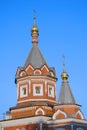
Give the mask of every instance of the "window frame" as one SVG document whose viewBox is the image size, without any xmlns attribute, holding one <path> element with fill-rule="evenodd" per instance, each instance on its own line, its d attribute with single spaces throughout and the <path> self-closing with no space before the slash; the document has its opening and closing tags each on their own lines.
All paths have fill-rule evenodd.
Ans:
<svg viewBox="0 0 87 130">
<path fill-rule="evenodd" d="M 20 98 L 27 97 L 28 95 L 28 85 L 27 84 L 25 85 L 21 85 L 20 88 Z M 26 93 L 24 92 L 26 89 Z"/>
<path fill-rule="evenodd" d="M 43 96 L 43 84 L 33 84 L 33 96 Z M 38 93 L 36 92 L 36 88 L 40 88 L 40 93 Z"/>
</svg>

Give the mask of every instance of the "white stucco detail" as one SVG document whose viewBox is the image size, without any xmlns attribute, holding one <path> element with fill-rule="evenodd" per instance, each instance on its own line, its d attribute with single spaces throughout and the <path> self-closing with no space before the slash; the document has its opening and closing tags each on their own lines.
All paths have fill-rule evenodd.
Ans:
<svg viewBox="0 0 87 130">
<path fill-rule="evenodd" d="M 17 87 L 17 100 L 20 92 L 20 91 L 19 87 L 23 85 L 24 83 L 28 83 L 26 84 L 27 86 L 27 94 L 29 90 L 30 93 L 30 80 L 26 80 L 18 82 Z M 29 89 L 28 91 L 28 87 L 29 85 Z"/>
<path fill-rule="evenodd" d="M 23 70 L 20 74 L 20 76 L 23 76 L 23 73 L 26 74 L 25 70 L 24 72 Z"/>
<path fill-rule="evenodd" d="M 31 110 L 38 108 L 34 106 L 34 107 L 23 108 L 19 109 L 14 109 L 10 111 L 14 112 L 18 112 Z"/>
<path fill-rule="evenodd" d="M 26 72 L 30 67 L 33 71 L 35 69 L 30 65 L 26 68 Z"/>
<path fill-rule="evenodd" d="M 20 84 L 20 85 L 25 83 L 30 81 L 27 79 L 24 80 L 20 81 L 19 80 L 18 85 Z"/>
<path fill-rule="evenodd" d="M 25 118 L 24 118 L 12 120 L 7 120 L 0 122 L 1 127 L 4 129 L 4 127 L 18 126 L 21 125 L 27 125 L 35 123 L 40 121 L 41 118 L 43 121 L 46 121 L 50 119 L 50 117 L 40 116 L 37 117 Z"/>
<path fill-rule="evenodd" d="M 57 102 L 53 100 L 43 99 L 28 99 L 26 100 L 18 101 L 18 103 L 21 103 L 29 101 L 38 101 L 36 100 L 41 101 L 46 101 L 55 103 Z"/>
<path fill-rule="evenodd" d="M 47 106 L 42 106 L 43 109 L 52 110 L 52 108 Z"/>
<path fill-rule="evenodd" d="M 50 97 L 54 97 L 55 96 L 54 93 L 54 86 L 48 85 L 48 96 Z"/>
<path fill-rule="evenodd" d="M 28 83 L 29 81 L 29 93 L 31 93 L 31 83 L 29 79 Z"/>
<path fill-rule="evenodd" d="M 49 71 L 46 65 L 44 65 L 41 69 L 42 70 L 45 68 L 49 73 Z"/>
<path fill-rule="evenodd" d="M 79 123 L 77 122 L 82 123 L 83 123 L 87 124 L 87 120 L 84 120 L 72 118 L 68 118 L 60 120 L 50 120 L 51 118 L 50 117 L 42 116 L 37 116 L 39 117 L 35 116 L 37 117 L 27 118 L 23 118 L 19 119 L 11 120 L 0 121 L 0 125 L 4 130 L 4 127 L 8 127 L 15 126 L 24 125 L 22 124 L 27 125 L 28 123 L 28 125 L 32 123 L 38 122 L 42 119 L 44 121 L 48 124 L 50 125 L 51 124 L 55 124 L 55 126 L 59 126 L 60 123 L 64 122 L 64 123 L 68 122 L 72 123 L 71 122 Z"/>
<path fill-rule="evenodd" d="M 63 114 L 65 117 L 66 118 L 67 116 L 68 115 L 64 112 L 60 110 L 56 110 L 58 111 L 54 113 L 53 118 L 54 119 L 56 119 L 56 116 L 59 114 Z"/>
<path fill-rule="evenodd" d="M 34 74 L 36 74 L 36 72 L 40 72 L 38 73 L 41 74 L 41 71 L 37 69 L 34 71 Z"/>
<path fill-rule="evenodd" d="M 80 110 L 78 110 L 75 115 L 75 117 L 76 117 L 78 113 L 81 117 L 81 119 L 84 119 L 84 117 Z"/>
<path fill-rule="evenodd" d="M 45 93 L 47 93 L 47 79 L 45 82 Z"/>
<path fill-rule="evenodd" d="M 45 111 L 44 113 L 43 109 L 40 108 L 36 110 L 35 115 L 38 115 L 38 112 L 41 111 L 43 116 L 44 114 L 45 116 Z"/>
</svg>

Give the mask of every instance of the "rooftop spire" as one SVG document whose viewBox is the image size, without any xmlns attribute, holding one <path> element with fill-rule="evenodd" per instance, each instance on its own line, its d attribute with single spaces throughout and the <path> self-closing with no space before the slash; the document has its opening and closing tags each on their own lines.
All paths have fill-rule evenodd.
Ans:
<svg viewBox="0 0 87 130">
<path fill-rule="evenodd" d="M 33 26 L 31 30 L 32 42 L 33 44 L 37 44 L 38 43 L 38 39 L 39 31 L 36 24 L 36 11 L 34 9 L 34 22 Z"/>
<path fill-rule="evenodd" d="M 65 64 L 65 56 L 63 54 L 62 57 L 63 69 L 64 73 L 66 71 Z"/>
<path fill-rule="evenodd" d="M 36 10 L 32 11 L 34 12 L 34 26 L 36 26 Z"/>
<path fill-rule="evenodd" d="M 60 93 L 59 94 L 58 103 L 61 104 L 75 104 L 75 100 L 73 95 L 71 89 L 67 80 L 69 76 L 68 75 L 65 68 L 65 56 L 64 55 L 62 56 L 63 62 L 63 73 L 62 71 L 61 77 L 63 81 L 61 87 Z"/>
<path fill-rule="evenodd" d="M 63 64 L 63 71 L 61 75 L 62 80 L 65 80 L 63 81 L 67 80 L 69 76 L 66 71 L 65 62 L 65 56 L 63 54 L 62 58 Z"/>
</svg>

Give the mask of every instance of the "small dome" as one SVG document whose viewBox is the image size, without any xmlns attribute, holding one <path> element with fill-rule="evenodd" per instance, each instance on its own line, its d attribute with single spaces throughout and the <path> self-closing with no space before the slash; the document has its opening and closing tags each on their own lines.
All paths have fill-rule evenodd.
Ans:
<svg viewBox="0 0 87 130">
<path fill-rule="evenodd" d="M 31 33 L 34 34 L 38 34 L 39 31 L 36 25 L 34 25 L 31 30 Z"/>
<path fill-rule="evenodd" d="M 62 80 L 67 80 L 69 76 L 67 73 L 68 72 L 63 71 L 63 73 L 61 75 Z"/>
</svg>

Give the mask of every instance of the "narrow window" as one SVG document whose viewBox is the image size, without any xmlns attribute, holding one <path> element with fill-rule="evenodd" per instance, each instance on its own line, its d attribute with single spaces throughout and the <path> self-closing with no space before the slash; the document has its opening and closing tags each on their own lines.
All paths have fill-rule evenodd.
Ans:
<svg viewBox="0 0 87 130">
<path fill-rule="evenodd" d="M 26 95 L 26 88 L 23 88 L 23 95 Z"/>
<path fill-rule="evenodd" d="M 40 87 L 36 87 L 36 94 L 40 94 Z"/>
<path fill-rule="evenodd" d="M 49 95 L 52 95 L 52 88 L 49 88 Z"/>
</svg>

